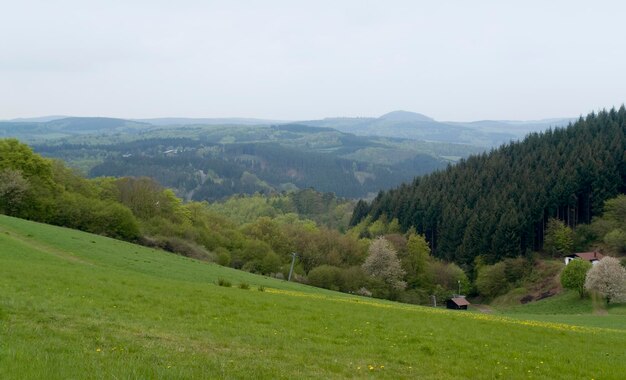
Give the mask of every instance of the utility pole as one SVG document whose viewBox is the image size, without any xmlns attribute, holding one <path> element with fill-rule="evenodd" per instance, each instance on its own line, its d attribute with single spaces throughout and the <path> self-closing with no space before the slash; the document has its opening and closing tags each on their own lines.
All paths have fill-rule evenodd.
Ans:
<svg viewBox="0 0 626 380">
<path fill-rule="evenodd" d="M 458 281 L 458 294 L 460 297 L 461 293 L 461 283 L 459 279 Z"/>
<path fill-rule="evenodd" d="M 294 266 L 296 257 L 297 257 L 297 253 L 293 252 L 292 255 L 292 260 L 290 269 L 288 277 L 288 281 L 290 281 L 292 276 Z"/>
</svg>

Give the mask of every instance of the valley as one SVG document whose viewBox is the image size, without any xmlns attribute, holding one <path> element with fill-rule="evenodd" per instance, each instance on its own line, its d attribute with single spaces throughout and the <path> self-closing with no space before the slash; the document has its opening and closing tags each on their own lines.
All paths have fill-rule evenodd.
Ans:
<svg viewBox="0 0 626 380">
<path fill-rule="evenodd" d="M 72 378 L 93 371 L 104 377 L 245 377 L 251 373 L 260 378 L 326 377 L 439 378 L 590 378 L 619 379 L 626 362 L 622 348 L 626 333 L 620 320 L 600 327 L 587 326 L 583 319 L 567 321 L 567 316 L 532 316 L 532 308 L 525 317 L 461 312 L 407 305 L 347 295 L 255 275 L 77 231 L 0 216 L 0 292 L 0 376 L 12 379 L 17 372 L 23 378 Z M 217 286 L 219 279 L 230 280 L 232 287 Z"/>
</svg>

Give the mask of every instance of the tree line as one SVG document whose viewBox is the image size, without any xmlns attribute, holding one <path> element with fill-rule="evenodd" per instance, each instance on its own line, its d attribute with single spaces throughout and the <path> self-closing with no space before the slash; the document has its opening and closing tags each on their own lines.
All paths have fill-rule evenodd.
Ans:
<svg viewBox="0 0 626 380">
<path fill-rule="evenodd" d="M 434 259 L 424 237 L 412 230 L 402 234 L 397 223 L 380 223 L 369 226 L 367 236 L 357 231 L 345 231 L 355 202 L 310 189 L 269 195 L 236 196 L 219 203 L 184 201 L 149 177 L 102 177 L 86 179 L 60 161 L 46 159 L 35 153 L 27 146 L 14 139 L 0 140 L 0 213 L 32 220 L 73 228 L 159 248 L 190 257 L 214 262 L 225 266 L 280 278 L 286 278 L 293 251 L 299 254 L 294 276 L 296 280 L 325 288 L 416 303 L 426 303 L 433 292 L 447 294 L 457 290 L 459 282 L 467 291 L 469 284 L 466 274 L 457 265 Z"/>
<path fill-rule="evenodd" d="M 356 206 L 351 221 L 351 225 L 370 224 L 378 220 L 390 221 L 396 218 L 402 231 L 412 228 L 426 237 L 435 256 L 471 268 L 479 255 L 487 264 L 541 250 L 546 242 L 546 231 L 549 219 L 556 219 L 572 229 L 582 223 L 590 223 L 593 217 L 600 214 L 605 201 L 626 190 L 626 108 L 622 108 L 592 113 L 565 128 L 559 128 L 529 135 L 522 142 L 513 142 L 484 154 L 472 156 L 444 170 L 418 178 L 393 190 L 380 192 L 370 205 L 361 201 Z"/>
</svg>

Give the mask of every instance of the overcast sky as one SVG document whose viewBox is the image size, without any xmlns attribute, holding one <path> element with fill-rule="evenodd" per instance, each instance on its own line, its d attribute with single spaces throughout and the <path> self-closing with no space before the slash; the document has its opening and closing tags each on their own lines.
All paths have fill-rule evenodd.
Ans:
<svg viewBox="0 0 626 380">
<path fill-rule="evenodd" d="M 577 115 L 626 102 L 626 1 L 319 1 L 238 1 L 148 0 L 64 1 L 0 0 L 0 119 L 57 114 L 83 116 L 140 117 L 184 116 L 191 117 L 253 117 L 279 119 L 307 119 L 331 116 L 375 116 L 398 109 L 424 113 L 439 120 L 534 119 Z"/>
</svg>

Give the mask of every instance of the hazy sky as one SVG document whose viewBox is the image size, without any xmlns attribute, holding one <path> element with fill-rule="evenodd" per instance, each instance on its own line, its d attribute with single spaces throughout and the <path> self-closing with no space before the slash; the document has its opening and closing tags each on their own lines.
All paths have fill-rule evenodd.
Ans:
<svg viewBox="0 0 626 380">
<path fill-rule="evenodd" d="M 179 116 L 198 117 L 254 117 L 280 119 L 305 119 L 332 116 L 375 116 L 398 109 L 420 112 L 441 120 L 522 119 L 573 116 L 626 102 L 626 2 L 620 1 L 319 1 L 270 1 L 50 0 L 0 0 L 0 119 L 57 114 L 84 116 L 143 117 Z"/>
</svg>

